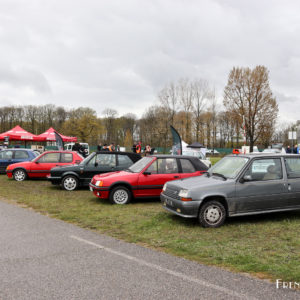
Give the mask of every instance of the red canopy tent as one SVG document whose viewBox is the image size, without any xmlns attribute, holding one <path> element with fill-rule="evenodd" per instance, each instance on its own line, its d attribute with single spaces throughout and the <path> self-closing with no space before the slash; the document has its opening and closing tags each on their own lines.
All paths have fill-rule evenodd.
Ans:
<svg viewBox="0 0 300 300">
<path fill-rule="evenodd" d="M 0 140 L 4 140 L 5 137 L 9 137 L 9 140 L 12 141 L 43 141 L 43 139 L 38 136 L 31 133 L 25 130 L 19 126 L 18 125 L 16 126 L 10 130 L 0 134 Z"/>
<path fill-rule="evenodd" d="M 42 138 L 43 141 L 56 141 L 55 133 L 54 133 L 55 131 L 51 126 L 47 131 L 37 136 L 40 138 Z M 65 136 L 61 134 L 59 134 L 64 142 L 77 142 L 77 137 L 71 137 Z"/>
</svg>

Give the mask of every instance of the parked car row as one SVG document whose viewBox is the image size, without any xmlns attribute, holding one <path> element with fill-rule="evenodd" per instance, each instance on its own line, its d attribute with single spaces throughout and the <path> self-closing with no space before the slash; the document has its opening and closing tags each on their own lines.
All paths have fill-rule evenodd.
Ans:
<svg viewBox="0 0 300 300">
<path fill-rule="evenodd" d="M 6 172 L 9 178 L 13 177 L 16 181 L 22 181 L 27 178 L 40 177 L 46 177 L 53 184 L 60 184 L 65 190 L 72 191 L 81 186 L 88 186 L 95 196 L 101 199 L 107 199 L 114 204 L 128 204 L 133 198 L 160 197 L 163 208 L 171 213 L 184 218 L 197 218 L 203 227 L 219 227 L 230 217 L 300 209 L 300 155 L 271 153 L 229 155 L 225 157 L 209 169 L 201 160 L 193 156 L 165 155 L 154 155 L 141 158 L 139 154 L 122 152 L 96 152 L 84 159 L 74 151 L 48 151 L 35 158 L 35 155 L 31 161 L 12 163 L 6 167 Z M 19 154 L 20 149 L 10 149 L 11 152 L 0 152 L 0 158 L 11 157 L 11 163 L 13 158 L 23 156 L 25 157 L 25 153 Z M 28 158 L 35 154 L 27 152 Z"/>
</svg>

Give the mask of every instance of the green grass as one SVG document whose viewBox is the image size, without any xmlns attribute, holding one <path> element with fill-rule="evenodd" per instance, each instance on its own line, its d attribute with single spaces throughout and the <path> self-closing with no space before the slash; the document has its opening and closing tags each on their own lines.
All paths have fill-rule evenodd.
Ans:
<svg viewBox="0 0 300 300">
<path fill-rule="evenodd" d="M 300 281 L 300 212 L 281 213 L 229 219 L 223 227 L 215 229 L 205 229 L 199 226 L 196 220 L 185 219 L 169 214 L 163 210 L 158 200 L 137 200 L 126 206 L 111 205 L 106 201 L 98 199 L 89 191 L 84 189 L 73 192 L 64 191 L 46 181 L 36 180 L 30 180 L 23 182 L 17 182 L 9 179 L 4 175 L 0 175 L 0 197 L 1 201 L 15 202 L 32 208 L 37 211 L 74 224 L 130 242 L 136 243 L 202 263 L 224 267 L 236 271 L 251 273 L 262 278 L 269 278 L 273 280 L 279 278 L 285 281 Z"/>
</svg>

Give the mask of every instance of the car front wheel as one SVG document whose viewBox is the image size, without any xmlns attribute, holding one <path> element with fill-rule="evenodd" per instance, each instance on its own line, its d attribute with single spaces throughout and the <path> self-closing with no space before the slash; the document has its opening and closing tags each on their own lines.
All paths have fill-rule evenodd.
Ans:
<svg viewBox="0 0 300 300">
<path fill-rule="evenodd" d="M 127 188 L 123 186 L 118 186 L 120 187 L 115 187 L 110 193 L 109 199 L 111 203 L 116 204 L 128 204 L 131 200 L 131 193 L 128 188 Z"/>
<path fill-rule="evenodd" d="M 13 174 L 13 178 L 17 181 L 23 181 L 27 178 L 27 174 L 24 170 L 20 169 L 18 169 L 14 171 Z"/>
<path fill-rule="evenodd" d="M 72 176 L 65 176 L 62 181 L 62 186 L 65 190 L 70 191 L 76 190 L 78 187 L 78 179 L 76 177 Z"/>
<path fill-rule="evenodd" d="M 226 218 L 226 211 L 223 205 L 218 201 L 210 201 L 201 206 L 198 218 L 200 223 L 203 227 L 214 227 L 212 228 L 220 227 L 224 222 Z"/>
</svg>

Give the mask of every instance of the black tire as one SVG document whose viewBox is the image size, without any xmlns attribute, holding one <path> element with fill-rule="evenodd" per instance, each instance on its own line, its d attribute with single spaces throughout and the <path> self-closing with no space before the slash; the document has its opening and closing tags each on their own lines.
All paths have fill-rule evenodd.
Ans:
<svg viewBox="0 0 300 300">
<path fill-rule="evenodd" d="M 13 176 L 14 180 L 19 181 L 23 181 L 27 179 L 27 174 L 25 170 L 21 169 L 17 169 L 13 171 Z"/>
<path fill-rule="evenodd" d="M 68 191 L 73 191 L 77 189 L 79 184 L 78 179 L 74 176 L 70 175 L 66 175 L 68 176 L 63 177 L 61 184 L 63 189 L 64 189 Z"/>
<path fill-rule="evenodd" d="M 206 203 L 201 206 L 200 209 L 198 219 L 200 224 L 204 227 L 210 227 L 214 228 L 222 226 L 225 221 L 226 217 L 226 211 L 223 205 L 218 201 L 214 200 Z"/>
<path fill-rule="evenodd" d="M 118 186 L 114 188 L 113 188 L 110 193 L 109 195 L 109 199 L 112 204 L 118 204 L 122 205 L 127 204 L 131 201 L 132 195 L 130 190 L 124 186 Z"/>
</svg>

